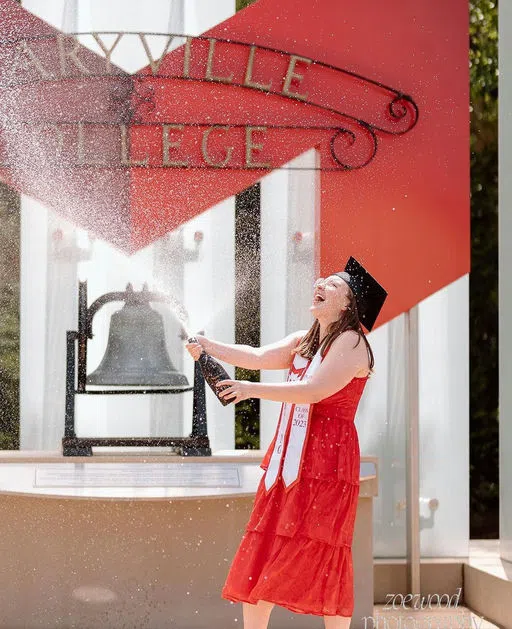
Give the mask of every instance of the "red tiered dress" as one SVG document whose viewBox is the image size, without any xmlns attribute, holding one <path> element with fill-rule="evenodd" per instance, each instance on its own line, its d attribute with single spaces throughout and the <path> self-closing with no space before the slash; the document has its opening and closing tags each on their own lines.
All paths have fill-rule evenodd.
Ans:
<svg viewBox="0 0 512 629">
<path fill-rule="evenodd" d="M 299 481 L 287 491 L 282 481 L 281 473 L 284 457 L 283 453 L 278 481 L 267 494 L 264 483 L 265 473 L 261 479 L 255 497 L 252 511 L 239 547 L 232 562 L 221 596 L 230 601 L 256 603 L 260 600 L 273 602 L 294 612 L 307 614 L 351 616 L 353 612 L 353 568 L 351 547 L 359 492 L 360 454 L 358 437 L 354 421 L 356 410 L 368 378 L 354 378 L 343 388 L 331 396 L 313 405 L 308 436 Z M 267 470 L 278 430 L 260 466 Z"/>
</svg>

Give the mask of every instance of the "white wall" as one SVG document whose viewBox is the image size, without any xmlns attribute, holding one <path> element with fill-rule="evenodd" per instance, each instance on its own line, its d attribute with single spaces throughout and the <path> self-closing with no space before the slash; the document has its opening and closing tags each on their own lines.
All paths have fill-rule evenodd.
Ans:
<svg viewBox="0 0 512 629">
<path fill-rule="evenodd" d="M 420 481 L 420 535 L 422 556 L 468 556 L 469 535 L 469 276 L 465 276 L 419 303 L 419 361 Z M 368 335 L 375 355 L 375 373 L 369 381 L 359 407 L 356 419 L 362 454 L 379 456 L 379 497 L 374 501 L 374 556 L 379 557 L 406 557 L 406 501 L 405 455 L 407 418 L 405 357 L 406 341 L 405 315 L 401 315 Z M 431 510 L 427 504 L 430 499 L 438 499 L 438 510 Z"/>
<path fill-rule="evenodd" d="M 432 522 L 423 521 L 421 536 L 421 551 L 423 556 L 467 556 L 469 540 L 469 276 L 466 275 L 423 301 L 419 307 L 420 459 L 420 499 L 437 498 L 440 506 L 433 514 Z M 420 516 L 429 517 L 430 511 L 424 503 L 420 509 Z"/>
</svg>

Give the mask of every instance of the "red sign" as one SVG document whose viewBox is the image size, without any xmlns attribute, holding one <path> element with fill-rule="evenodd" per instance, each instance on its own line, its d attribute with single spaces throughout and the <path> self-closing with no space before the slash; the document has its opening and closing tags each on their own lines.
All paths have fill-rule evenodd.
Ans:
<svg viewBox="0 0 512 629">
<path fill-rule="evenodd" d="M 1 178 L 130 253 L 138 250 L 225 198 L 233 195 L 313 146 L 319 150 L 321 168 L 321 274 L 340 269 L 351 254 L 360 260 L 390 292 L 378 323 L 395 316 L 469 270 L 469 202 L 467 6 L 464 1 L 419 0 L 382 2 L 373 0 L 364 9 L 349 3 L 308 2 L 297 12 L 297 2 L 261 0 L 199 38 L 183 39 L 182 46 L 154 60 L 143 36 L 133 36 L 148 58 L 148 66 L 132 78 L 109 62 L 115 45 L 95 35 L 104 56 L 98 56 L 26 12 L 12 0 L 0 0 L 0 150 Z"/>
</svg>

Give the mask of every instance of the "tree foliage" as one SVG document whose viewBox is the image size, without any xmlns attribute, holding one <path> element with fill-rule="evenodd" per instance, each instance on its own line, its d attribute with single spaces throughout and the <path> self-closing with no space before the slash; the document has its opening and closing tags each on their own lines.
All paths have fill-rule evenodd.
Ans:
<svg viewBox="0 0 512 629">
<path fill-rule="evenodd" d="M 470 490 L 471 510 L 470 533 L 472 538 L 499 538 L 499 484 L 498 405 L 498 167 L 497 160 L 498 138 L 497 118 L 498 78 L 498 6 L 493 0 L 470 0 L 470 83 L 471 105 L 471 230 L 472 236 L 470 290 L 470 404 L 471 413 L 470 434 Z"/>
<path fill-rule="evenodd" d="M 236 0 L 236 9 L 237 11 L 241 10 L 245 8 L 254 2 L 256 1 L 254 0 Z"/>
<path fill-rule="evenodd" d="M 260 184 L 257 183 L 236 195 L 235 210 L 235 263 L 236 277 L 235 314 L 235 343 L 253 346 L 260 346 L 260 290 L 261 246 L 260 201 L 261 195 Z M 260 401 L 255 397 L 237 403 L 235 409 L 235 449 L 258 449 L 260 445 L 259 415 Z M 235 379 L 260 382 L 260 372 L 235 367 Z"/>
<path fill-rule="evenodd" d="M 19 445 L 19 242 L 20 238 L 19 207 L 19 196 L 6 186 L 0 184 L 0 449 L 17 449 Z"/>
</svg>

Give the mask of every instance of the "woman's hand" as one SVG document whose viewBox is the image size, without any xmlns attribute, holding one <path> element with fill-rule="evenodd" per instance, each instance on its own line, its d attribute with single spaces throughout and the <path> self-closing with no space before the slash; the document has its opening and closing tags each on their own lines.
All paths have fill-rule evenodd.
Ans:
<svg viewBox="0 0 512 629">
<path fill-rule="evenodd" d="M 250 381 L 238 380 L 230 380 L 226 379 L 216 383 L 217 388 L 226 386 L 226 389 L 219 392 L 219 397 L 232 401 L 236 403 L 254 396 L 252 389 L 252 384 Z"/>
<path fill-rule="evenodd" d="M 194 360 L 197 361 L 202 352 L 206 351 L 205 346 L 208 340 L 203 335 L 198 334 L 194 335 L 198 342 L 194 343 L 186 342 L 185 346 Z"/>
</svg>

